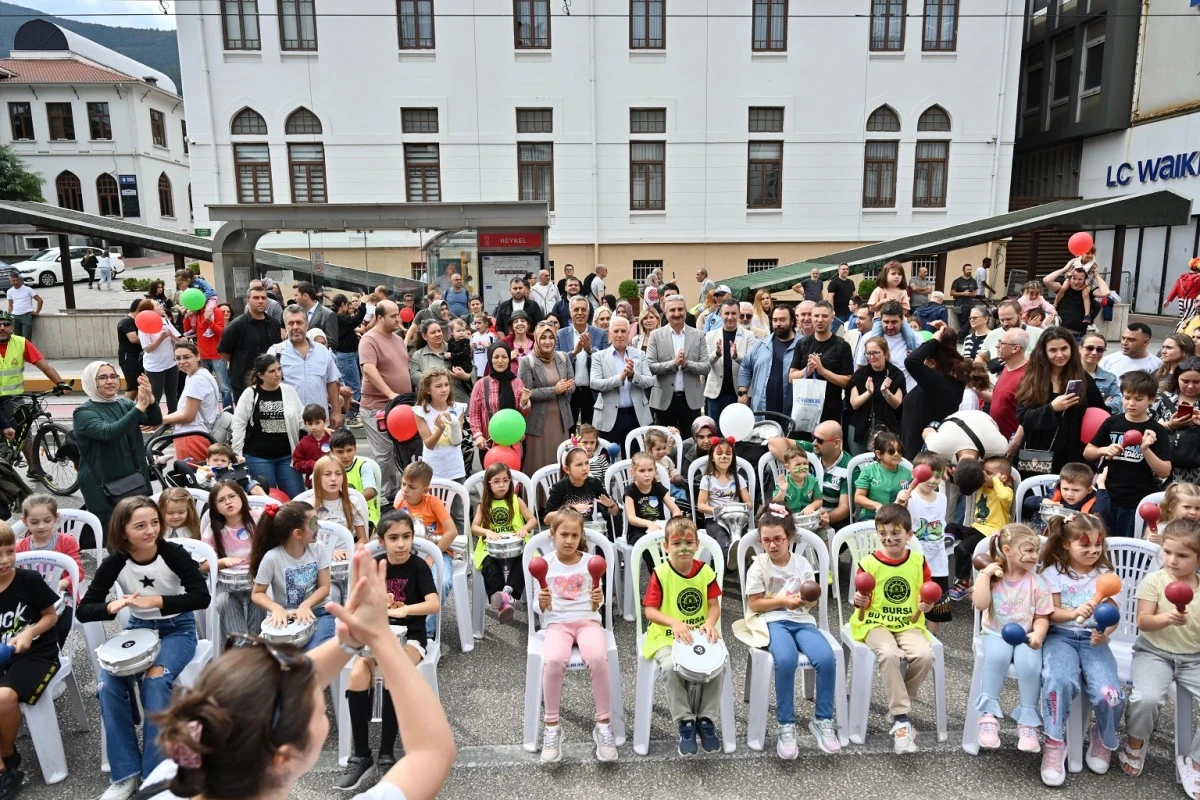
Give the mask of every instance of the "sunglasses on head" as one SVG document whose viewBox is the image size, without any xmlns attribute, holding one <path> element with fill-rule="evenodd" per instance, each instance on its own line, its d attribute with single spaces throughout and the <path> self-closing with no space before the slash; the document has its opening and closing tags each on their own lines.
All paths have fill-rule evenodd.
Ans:
<svg viewBox="0 0 1200 800">
<path fill-rule="evenodd" d="M 315 669 L 312 660 L 303 653 L 283 650 L 275 645 L 260 638 L 246 634 L 237 633 L 226 636 L 226 649 L 249 647 L 257 647 L 265 649 L 272 657 L 279 668 L 280 680 L 275 695 L 269 733 L 273 735 L 281 719 L 284 700 L 284 684 L 288 675 L 294 672 L 302 675 L 305 682 L 311 678 Z"/>
</svg>

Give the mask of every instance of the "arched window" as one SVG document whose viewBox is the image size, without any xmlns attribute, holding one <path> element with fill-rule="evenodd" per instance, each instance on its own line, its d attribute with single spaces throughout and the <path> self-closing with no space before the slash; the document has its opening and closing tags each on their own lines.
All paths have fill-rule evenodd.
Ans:
<svg viewBox="0 0 1200 800">
<path fill-rule="evenodd" d="M 312 112 L 306 108 L 300 107 L 290 114 L 285 123 L 285 134 L 289 135 L 300 134 L 323 134 L 322 126 L 318 117 Z"/>
<path fill-rule="evenodd" d="M 866 130 L 869 132 L 899 132 L 901 128 L 899 117 L 893 109 L 887 105 L 883 105 L 872 112 L 867 121 Z"/>
<path fill-rule="evenodd" d="M 263 117 L 257 112 L 249 108 L 245 108 L 234 117 L 231 126 L 231 133 L 235 135 L 267 135 L 267 126 Z"/>
<path fill-rule="evenodd" d="M 106 173 L 100 175 L 96 181 L 96 188 L 100 215 L 119 217 L 121 213 L 117 180 L 111 175 Z"/>
<path fill-rule="evenodd" d="M 863 179 L 863 197 L 862 204 L 864 208 L 895 208 L 899 142 L 895 137 L 868 137 L 865 143 Z M 869 115 L 866 126 L 866 133 L 899 133 L 901 129 L 900 117 L 889 105 L 881 105 Z"/>
<path fill-rule="evenodd" d="M 949 116 L 945 110 L 939 105 L 934 105 L 923 112 L 919 119 L 917 129 L 920 132 L 928 131 L 941 132 L 951 132 L 951 124 Z"/>
<path fill-rule="evenodd" d="M 948 187 L 949 157 L 950 141 L 946 138 L 920 138 L 916 143 L 914 167 L 914 183 L 913 206 L 919 208 L 945 208 Z M 937 133 L 950 134 L 951 122 L 948 113 L 940 105 L 932 105 L 918 119 L 918 131 L 924 133 Z"/>
<path fill-rule="evenodd" d="M 60 207 L 82 212 L 84 208 L 83 204 L 81 183 L 78 177 L 70 171 L 64 171 L 58 175 L 55 181 L 58 203 Z"/>
<path fill-rule="evenodd" d="M 158 179 L 158 193 L 160 209 L 160 215 L 164 217 L 175 217 L 172 193 L 172 186 L 168 177 L 163 172 Z"/>
</svg>

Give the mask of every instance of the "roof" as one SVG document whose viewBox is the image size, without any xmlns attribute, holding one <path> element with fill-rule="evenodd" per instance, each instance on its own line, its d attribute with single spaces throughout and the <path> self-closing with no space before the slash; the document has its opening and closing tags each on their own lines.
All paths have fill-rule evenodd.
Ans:
<svg viewBox="0 0 1200 800">
<path fill-rule="evenodd" d="M 135 77 L 88 63 L 80 59 L 70 58 L 22 59 L 0 59 L 0 67 L 6 74 L 0 77 L 0 81 L 12 83 L 93 83 L 139 82 Z"/>
<path fill-rule="evenodd" d="M 164 73 L 104 46 L 70 30 L 61 27 L 46 19 L 38 18 L 25 22 L 15 33 L 11 53 L 19 60 L 23 60 L 22 55 L 29 52 L 31 58 L 36 59 L 44 54 L 61 53 L 81 57 L 92 64 L 106 68 L 124 76 L 124 80 L 146 81 L 169 93 L 179 95 L 178 89 L 172 79 Z"/>
</svg>

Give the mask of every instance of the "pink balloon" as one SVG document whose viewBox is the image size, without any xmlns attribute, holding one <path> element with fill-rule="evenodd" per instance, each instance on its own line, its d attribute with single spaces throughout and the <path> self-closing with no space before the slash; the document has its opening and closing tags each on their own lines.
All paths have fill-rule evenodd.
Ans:
<svg viewBox="0 0 1200 800">
<path fill-rule="evenodd" d="M 484 465 L 485 469 L 496 463 L 502 463 L 507 465 L 510 469 L 519 471 L 521 467 L 521 457 L 519 451 L 510 446 L 495 445 L 488 450 L 484 458 Z"/>
<path fill-rule="evenodd" d="M 1068 242 L 1068 248 L 1071 253 L 1077 257 L 1085 255 L 1093 246 L 1094 242 L 1092 236 L 1085 232 L 1077 232 L 1071 236 Z"/>
<path fill-rule="evenodd" d="M 162 317 L 156 312 L 152 310 L 145 310 L 136 314 L 135 321 L 135 325 L 138 330 L 149 335 L 154 335 L 160 333 L 163 328 L 163 324 Z"/>
<path fill-rule="evenodd" d="M 1095 407 L 1092 407 L 1085 410 L 1081 427 L 1080 437 L 1080 441 L 1085 444 L 1090 443 L 1102 423 L 1110 417 L 1111 415 L 1107 409 Z"/>
</svg>

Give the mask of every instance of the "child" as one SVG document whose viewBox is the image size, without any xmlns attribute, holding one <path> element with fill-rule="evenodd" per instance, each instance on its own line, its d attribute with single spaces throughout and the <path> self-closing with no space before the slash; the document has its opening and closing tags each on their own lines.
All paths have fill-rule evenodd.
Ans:
<svg viewBox="0 0 1200 800">
<path fill-rule="evenodd" d="M 395 499 L 395 508 L 408 514 L 415 520 L 421 520 L 427 538 L 436 542 L 442 553 L 444 582 L 440 587 L 441 599 L 445 599 L 450 587 L 450 579 L 453 569 L 453 562 L 449 550 L 458 534 L 457 528 L 450 512 L 439 498 L 427 492 L 434 474 L 431 466 L 422 460 L 409 464 L 403 471 L 400 490 Z M 434 638 L 436 631 L 436 615 L 430 614 L 426 620 L 427 639 Z"/>
<path fill-rule="evenodd" d="M 308 435 L 301 437 L 292 455 L 292 463 L 294 470 L 304 476 L 306 488 L 313 488 L 312 476 L 314 466 L 317 460 L 329 454 L 331 447 L 330 441 L 331 436 L 327 426 L 327 416 L 324 407 L 318 404 L 310 403 L 303 408 L 302 419 Z"/>
<path fill-rule="evenodd" d="M 367 535 L 368 510 L 366 500 L 360 492 L 349 487 L 344 468 L 339 460 L 332 456 L 323 456 L 316 461 L 313 467 L 313 487 L 292 499 L 313 504 L 318 520 L 334 522 L 352 531 L 356 542 L 366 542 Z"/>
<path fill-rule="evenodd" d="M 1114 414 L 1102 423 L 1089 444 L 1085 445 L 1083 455 L 1085 460 L 1108 459 L 1108 484 L 1111 503 L 1108 515 L 1103 518 L 1114 536 L 1133 536 L 1138 505 L 1145 496 L 1157 490 L 1171 472 L 1171 438 L 1166 428 L 1149 417 L 1148 408 L 1157 395 L 1158 381 L 1149 373 L 1139 369 L 1125 374 L 1121 379 L 1123 414 Z M 1123 441 L 1126 431 L 1137 430 L 1143 435 L 1141 444 L 1125 446 Z"/>
<path fill-rule="evenodd" d="M 197 639 L 194 612 L 209 607 L 208 585 L 190 554 L 179 544 L 165 540 L 162 512 L 149 497 L 135 496 L 120 501 L 112 512 L 108 533 L 108 556 L 101 562 L 76 612 L 80 622 L 108 622 L 116 619 L 121 610 L 129 608 L 128 629 L 154 630 L 159 636 L 159 652 L 152 667 L 136 676 L 118 677 L 104 671 L 99 677 L 99 699 L 110 766 L 110 786 L 105 795 L 111 800 L 132 797 L 140 780 L 150 775 L 163 758 L 158 746 L 155 717 L 171 703 L 175 681 L 196 653 Z M 134 695 L 135 682 L 140 691 L 143 745 L 139 748 L 136 723 L 138 703 Z M 122 593 L 118 599 L 108 599 L 115 585 Z"/>
<path fill-rule="evenodd" d="M 587 521 L 594 520 L 598 514 L 597 503 L 611 516 L 619 511 L 617 504 L 607 492 L 600 480 L 590 476 L 589 460 L 586 451 L 581 447 L 570 447 L 564 455 L 562 467 L 566 476 L 551 487 L 545 505 L 545 523 L 552 527 L 557 511 L 564 507 L 572 508 Z"/>
<path fill-rule="evenodd" d="M 231 480 L 220 480 L 210 492 L 207 510 L 201 525 L 201 541 L 213 547 L 218 557 L 217 570 L 247 565 L 253 545 L 256 521 L 245 493 L 239 484 Z M 223 587 L 216 597 L 221 633 L 226 634 L 245 634 L 258 635 L 263 617 L 251 599 L 249 589 L 228 590 Z"/>
<path fill-rule="evenodd" d="M 886 504 L 877 509 L 875 520 L 881 548 L 862 559 L 858 571 L 871 574 L 876 580 L 877 591 L 868 595 L 855 591 L 853 603 L 855 609 L 867 609 L 862 618 L 856 611 L 851 618 L 851 635 L 856 641 L 863 642 L 875 652 L 879 672 L 883 680 L 890 714 L 895 719 L 890 733 L 893 737 L 894 753 L 901 754 L 917 752 L 916 733 L 909 718 L 913 698 L 933 666 L 933 656 L 924 618 L 933 606 L 920 600 L 920 587 L 932 577 L 923 555 L 908 548 L 908 540 L 913 535 L 910 513 L 902 505 Z M 907 660 L 907 671 L 902 673 L 901 664 Z"/>
<path fill-rule="evenodd" d="M 390 626 L 405 629 L 407 635 L 404 652 L 413 664 L 419 663 L 425 655 L 428 640 L 426 636 L 426 618 L 441 609 L 432 569 L 422 558 L 414 558 L 414 525 L 412 517 L 403 512 L 388 511 L 377 524 L 376 536 L 383 550 L 375 559 L 387 562 L 385 581 L 392 602 L 388 612 Z M 347 792 L 357 790 L 373 766 L 369 742 L 368 727 L 371 716 L 371 691 L 375 668 L 374 659 L 356 658 L 352 663 L 347 695 L 353 749 L 346 767 L 334 787 Z M 382 726 L 377 763 L 378 775 L 385 775 L 395 763 L 394 751 L 398 728 L 390 692 L 384 687 Z"/>
<path fill-rule="evenodd" d="M 650 429 L 645 435 L 646 450 L 652 455 L 656 464 L 662 467 L 667 474 L 670 482 L 669 490 L 672 497 L 676 500 L 687 501 L 686 483 L 670 454 L 672 442 L 666 434 L 656 429 Z"/>
<path fill-rule="evenodd" d="M 608 469 L 612 464 L 607 450 L 603 450 L 598 447 L 599 436 L 596 428 L 588 424 L 582 424 L 577 427 L 576 435 L 571 439 L 572 443 L 583 448 L 588 455 L 589 463 L 589 474 L 603 483 Z"/>
<path fill-rule="evenodd" d="M 345 470 L 346 480 L 352 490 L 357 490 L 364 498 L 367 504 L 368 522 L 372 527 L 378 524 L 380 513 L 379 489 L 371 460 L 357 455 L 357 442 L 353 432 L 347 429 L 340 429 L 333 432 L 330 438 L 331 453 Z"/>
<path fill-rule="evenodd" d="M 1061 505 L 1064 510 L 1101 515 L 1109 508 L 1109 496 L 1105 488 L 1099 485 L 1093 490 L 1095 474 L 1090 466 L 1081 462 L 1071 462 L 1064 465 L 1059 474 L 1059 483 L 1050 497 L 1040 498 L 1032 494 L 1026 498 L 1024 513 L 1026 517 L 1032 517 L 1034 530 L 1043 530 L 1045 526 L 1038 512 L 1039 506 L 1047 504 Z"/>
<path fill-rule="evenodd" d="M 959 601 L 970 592 L 972 559 L 975 548 L 984 537 L 993 535 L 1004 526 L 1011 522 L 1012 505 L 1014 494 L 1011 475 L 1011 463 L 1004 457 L 996 456 L 985 459 L 983 463 L 984 482 L 975 496 L 975 518 L 971 527 L 952 523 L 947 523 L 946 530 L 958 539 L 955 551 L 957 580 L 950 592 L 950 600 Z"/>
<path fill-rule="evenodd" d="M 525 590 L 521 566 L 521 555 L 502 561 L 489 555 L 485 540 L 499 539 L 505 536 L 516 536 L 524 540 L 531 535 L 536 525 L 536 518 L 530 511 L 524 500 L 514 492 L 512 475 L 508 466 L 502 463 L 494 463 L 485 472 L 481 501 L 476 513 L 471 532 L 478 537 L 473 555 L 474 565 L 482 574 L 485 587 L 485 596 L 489 597 L 502 623 L 509 623 L 513 616 L 513 597 L 520 598 Z M 504 573 L 508 569 L 507 579 Z"/>
<path fill-rule="evenodd" d="M 657 462 L 649 452 L 639 451 L 631 459 L 632 483 L 625 487 L 624 509 L 629 528 L 627 539 L 631 545 L 637 542 L 645 533 L 662 531 L 667 519 L 682 515 L 680 509 L 668 492 L 657 479 Z"/>
<path fill-rule="evenodd" d="M 758 555 L 747 573 L 746 590 L 750 610 L 763 615 L 770 635 L 769 650 L 774 660 L 777 720 L 778 724 L 777 756 L 788 761 L 798 756 L 795 733 L 794 686 L 799 654 L 803 654 L 816 671 L 816 707 L 809 728 L 822 752 L 833 754 L 841 750 L 833 719 L 837 665 L 833 652 L 810 611 L 818 601 L 807 602 L 799 595 L 799 588 L 805 581 L 817 581 L 812 565 L 803 555 L 792 552 L 791 547 L 797 535 L 792 516 L 783 507 L 773 504 L 758 518 L 757 527 L 764 553 Z"/>
<path fill-rule="evenodd" d="M 279 506 L 266 506 L 257 526 L 250 563 L 250 572 L 255 576 L 251 599 L 259 607 L 269 614 L 269 626 L 283 628 L 291 621 L 316 624 L 313 635 L 303 647 L 306 653 L 333 637 L 336 620 L 324 609 L 330 590 L 330 550 L 317 541 L 318 517 L 309 503 L 294 500 Z"/>
<path fill-rule="evenodd" d="M 697 754 L 697 734 L 706 753 L 717 751 L 721 746 L 713 720 L 718 715 L 724 675 L 723 670 L 699 687 L 691 687 L 674 668 L 673 645 L 677 637 L 687 644 L 693 643 L 692 631 L 698 627 L 712 644 L 720 639 L 720 586 L 712 567 L 694 558 L 700 546 L 696 525 L 689 518 L 677 517 L 667 522 L 663 545 L 667 558 L 651 574 L 643 602 L 648 627 L 643 643 L 641 657 L 656 661 L 665 678 L 670 712 L 679 732 L 678 752 L 682 755 Z"/>
<path fill-rule="evenodd" d="M 424 373 L 418 388 L 416 402 L 412 407 L 422 445 L 422 459 L 430 464 L 439 478 L 459 482 L 467 476 L 461 446 L 466 404 L 453 402 L 450 377 L 446 370 L 436 368 Z"/>
<path fill-rule="evenodd" d="M 57 500 L 46 494 L 33 494 L 23 501 L 21 518 L 28 534 L 14 545 L 17 553 L 44 550 L 51 550 L 70 557 L 77 563 L 81 580 L 85 574 L 78 543 L 72 536 L 56 531 L 59 520 Z M 63 646 L 71 630 L 74 605 L 74 594 L 69 577 L 64 571 L 57 585 L 57 592 L 69 599 L 68 607 L 58 619 L 55 628 L 59 647 Z"/>
<path fill-rule="evenodd" d="M 181 487 L 168 487 L 161 492 L 158 498 L 158 504 L 163 513 L 166 529 L 165 538 L 170 539 L 188 538 L 197 540 L 201 539 L 201 521 L 193 498 L 187 490 Z"/>
<path fill-rule="evenodd" d="M 448 355 L 446 369 L 461 368 L 466 374 L 471 374 L 475 367 L 472 343 L 472 334 L 465 321 L 458 318 L 450 320 L 450 337 L 446 344 Z"/>
<path fill-rule="evenodd" d="M 1161 542 L 1161 531 L 1166 524 L 1177 519 L 1184 518 L 1200 521 L 1200 487 L 1195 484 L 1176 481 L 1168 485 L 1165 491 L 1160 507 L 1161 516 L 1156 530 L 1147 529 L 1145 536 L 1147 540 L 1157 544 Z"/>
<path fill-rule="evenodd" d="M 544 764 L 561 761 L 563 736 L 559 720 L 563 679 L 573 648 L 577 647 L 590 672 L 596 723 L 592 734 L 597 761 L 612 762 L 618 759 L 611 719 L 611 705 L 606 635 L 598 610 L 605 600 L 602 586 L 593 584 L 583 553 L 586 549 L 582 517 L 572 509 L 561 509 L 549 534 L 555 550 L 543 556 L 547 563 L 546 586 L 537 594 L 537 611 L 542 620 L 544 640 L 544 666 L 542 674 L 545 722 L 541 760 Z"/>
<path fill-rule="evenodd" d="M 773 503 L 785 506 L 789 514 L 808 514 L 820 511 L 823 505 L 823 498 L 820 486 L 810 471 L 810 465 L 806 454 L 799 447 L 791 447 L 785 454 L 785 466 L 787 470 L 787 480 L 776 496 L 772 499 Z"/>
<path fill-rule="evenodd" d="M 733 542 L 729 531 L 714 519 L 715 513 L 728 504 L 740 502 L 752 510 L 753 506 L 747 489 L 741 485 L 741 477 L 735 465 L 735 455 L 733 439 L 713 439 L 705 473 L 701 479 L 696 504 L 696 510 L 709 518 L 705 531 L 720 544 L 723 552 L 728 552 Z"/>
<path fill-rule="evenodd" d="M 914 466 L 925 464 L 931 469 L 932 475 L 929 480 L 902 491 L 897 498 L 897 503 L 906 507 L 914 524 L 914 533 L 919 542 L 933 581 L 941 587 L 943 595 L 936 606 L 926 615 L 926 628 L 935 635 L 939 632 L 940 624 L 952 620 L 952 609 L 949 596 L 949 561 L 946 549 L 947 496 L 942 489 L 942 480 L 949 467 L 948 461 L 943 457 L 924 450 L 914 460 Z"/>
<path fill-rule="evenodd" d="M 481 313 L 475 315 L 473 319 L 474 332 L 470 337 L 470 342 L 476 374 L 481 376 L 485 374 L 488 364 L 488 351 L 492 344 L 497 340 L 495 335 L 490 331 L 491 322 L 487 315 Z"/>
<path fill-rule="evenodd" d="M 1190 519 L 1180 519 L 1167 524 L 1162 531 L 1162 568 L 1145 576 L 1137 588 L 1139 637 L 1134 646 L 1132 666 L 1133 685 L 1126 717 L 1127 741 L 1118 754 L 1124 770 L 1130 776 L 1140 776 L 1144 764 L 1146 743 L 1153 733 L 1158 717 L 1173 681 L 1194 695 L 1200 694 L 1200 582 L 1196 574 L 1200 564 L 1200 523 Z M 1200 734 L 1191 740 L 1188 756 L 1177 757 L 1178 774 L 1189 797 L 1200 797 Z M 1186 583 L 1193 591 L 1193 599 L 1181 612 L 1164 595 L 1165 586 L 1176 581 Z"/>
<path fill-rule="evenodd" d="M 861 509 L 860 520 L 874 519 L 877 509 L 886 504 L 894 503 L 899 494 L 911 479 L 911 471 L 902 465 L 903 447 L 899 436 L 889 432 L 880 432 L 874 439 L 872 447 L 876 460 L 864 466 L 855 477 L 854 506 Z"/>
<path fill-rule="evenodd" d="M 1041 721 L 1038 711 L 1042 665 L 1041 647 L 1045 640 L 1054 603 L 1043 576 L 1035 574 L 1041 542 L 1036 532 L 1023 524 L 1009 524 L 991 538 L 988 551 L 993 561 L 980 572 L 972 594 L 973 605 L 982 613 L 981 620 L 978 658 L 982 659 L 980 689 L 975 706 L 980 713 L 978 743 L 981 748 L 995 749 L 1000 746 L 998 717 L 1004 716 L 999 699 L 1010 663 L 1016 667 L 1020 704 L 1013 716 L 1018 724 L 1018 750 L 1032 753 L 1041 752 L 1038 735 Z M 1028 635 L 1028 643 L 1014 646 L 1001 637 L 1003 627 L 1017 623 Z"/>
<path fill-rule="evenodd" d="M 263 495 L 267 493 L 250 476 L 244 463 L 239 463 L 233 450 L 228 444 L 214 443 L 209 446 L 206 455 L 206 463 L 195 467 L 197 482 L 201 488 L 211 489 L 218 480 L 229 478 L 237 481 L 248 494 Z M 176 468 L 179 469 L 182 462 L 176 461 Z"/>
<path fill-rule="evenodd" d="M 1069 520 L 1059 516 L 1050 520 L 1040 570 L 1053 597 L 1054 607 L 1050 617 L 1051 626 L 1044 645 L 1042 673 L 1041 714 L 1046 733 L 1040 775 L 1044 784 L 1053 787 L 1062 785 L 1066 776 L 1064 761 L 1066 754 L 1064 734 L 1068 713 L 1081 685 L 1085 685 L 1095 719 L 1089 738 L 1086 763 L 1093 772 L 1104 774 L 1108 769 L 1111 751 L 1117 747 L 1116 728 L 1124 699 L 1114 657 L 1108 645 L 1109 636 L 1115 628 L 1099 631 L 1091 618 L 1096 606 L 1093 602 L 1096 580 L 1102 572 L 1111 572 L 1113 568 L 1105 551 L 1105 529 L 1101 517 L 1082 513 Z M 1076 617 L 1083 617 L 1084 624 L 1076 623 Z"/>
</svg>

